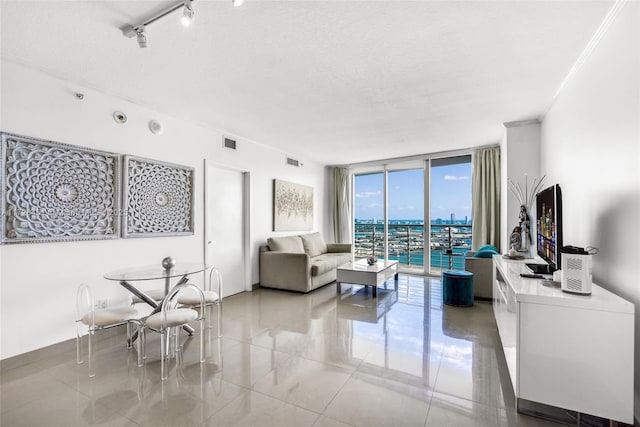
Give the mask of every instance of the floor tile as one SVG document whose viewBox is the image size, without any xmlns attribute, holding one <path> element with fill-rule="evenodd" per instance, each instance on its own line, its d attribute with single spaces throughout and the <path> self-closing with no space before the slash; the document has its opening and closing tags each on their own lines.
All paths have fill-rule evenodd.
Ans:
<svg viewBox="0 0 640 427">
<path fill-rule="evenodd" d="M 426 427 L 483 427 L 498 426 L 498 419 L 497 408 L 468 400 L 435 392 L 432 398 L 427 418 Z"/>
<path fill-rule="evenodd" d="M 35 398 L 24 404 L 3 412 L 0 416 L 0 425 L 7 426 L 66 426 L 103 425 L 135 425 L 131 420 L 123 417 L 111 408 L 96 402 L 79 392 L 67 387 L 62 388 L 58 387 L 54 389 L 48 388 L 43 389 L 49 396 Z"/>
<path fill-rule="evenodd" d="M 313 426 L 314 427 L 350 427 L 351 425 L 335 420 L 334 420 L 323 415 L 319 417 L 319 418 Z"/>
<path fill-rule="evenodd" d="M 324 414 L 333 419 L 355 426 L 420 426 L 424 424 L 429 406 L 430 394 L 427 390 L 365 374 L 354 374 L 348 381 L 329 405 Z"/>
<path fill-rule="evenodd" d="M 89 379 L 87 364 L 77 365 L 73 341 L 46 351 L 46 357 L 33 353 L 11 360 L 0 376 L 0 425 L 14 426 L 100 425 L 117 426 L 292 426 L 338 427 L 353 426 L 548 426 L 552 423 L 515 412 L 515 400 L 494 320 L 491 303 L 478 301 L 469 309 L 442 305 L 440 280 L 400 274 L 398 290 L 380 288 L 377 300 L 359 286 L 345 287 L 338 296 L 335 283 L 307 294 L 265 289 L 235 295 L 224 300 L 222 314 L 223 337 L 218 339 L 216 330 L 206 329 L 206 359 L 200 364 L 200 335 L 180 336 L 180 351 L 168 361 L 169 379 L 160 380 L 160 340 L 157 333 L 148 334 L 146 366 L 137 367 L 137 349 L 126 350 L 124 331 L 111 330 L 96 334 L 96 376 Z"/>
<path fill-rule="evenodd" d="M 223 352 L 223 379 L 243 387 L 251 388 L 259 381 L 291 357 L 291 355 L 275 350 L 271 350 L 244 342 Z"/>
<path fill-rule="evenodd" d="M 350 371 L 337 367 L 298 357 L 293 357 L 280 364 L 256 384 L 254 388 L 257 391 L 315 412 L 321 413 L 350 377 Z"/>
<path fill-rule="evenodd" d="M 236 426 L 285 427 L 299 427 L 312 426 L 319 417 L 319 414 L 312 412 L 259 393 L 251 391 L 247 391 L 237 398 L 223 409 L 213 416 L 208 419 L 203 425 L 212 427 L 223 426 Z"/>
</svg>

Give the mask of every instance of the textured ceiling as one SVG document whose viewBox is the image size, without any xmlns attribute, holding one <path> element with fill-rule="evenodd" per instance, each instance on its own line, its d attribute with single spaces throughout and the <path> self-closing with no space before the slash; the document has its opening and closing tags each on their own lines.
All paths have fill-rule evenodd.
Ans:
<svg viewBox="0 0 640 427">
<path fill-rule="evenodd" d="M 187 120 L 276 147 L 292 155 L 328 164 L 342 164 L 492 144 L 501 137 L 502 123 L 538 117 L 550 106 L 554 93 L 608 11 L 613 1 L 283 1 L 247 0 L 241 8 L 233 8 L 230 1 L 194 1 L 195 21 L 189 29 L 178 24 L 179 13 L 166 17 L 148 27 L 149 48 L 140 50 L 135 40 L 124 37 L 118 29 L 128 23 L 135 23 L 176 2 L 170 1 L 1 1 L 1 53 L 2 57 Z"/>
</svg>

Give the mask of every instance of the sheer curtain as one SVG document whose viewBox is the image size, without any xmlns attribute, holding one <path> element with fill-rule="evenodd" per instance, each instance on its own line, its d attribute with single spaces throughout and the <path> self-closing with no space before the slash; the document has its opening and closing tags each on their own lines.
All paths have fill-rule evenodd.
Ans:
<svg viewBox="0 0 640 427">
<path fill-rule="evenodd" d="M 472 246 L 474 250 L 485 244 L 493 245 L 500 250 L 500 147 L 475 150 L 473 157 L 473 176 L 472 187 L 473 219 Z"/>
<path fill-rule="evenodd" d="M 348 168 L 334 167 L 332 173 L 332 213 L 334 238 L 335 243 L 350 243 L 352 238 L 351 229 L 351 189 L 350 174 Z"/>
</svg>

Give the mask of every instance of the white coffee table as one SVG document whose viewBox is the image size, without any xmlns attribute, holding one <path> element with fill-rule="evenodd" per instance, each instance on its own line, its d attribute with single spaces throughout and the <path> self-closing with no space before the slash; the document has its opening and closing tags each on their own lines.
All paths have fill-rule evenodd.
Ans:
<svg viewBox="0 0 640 427">
<path fill-rule="evenodd" d="M 377 286 L 384 284 L 389 278 L 394 277 L 396 291 L 398 287 L 398 261 L 390 261 L 378 260 L 376 264 L 369 266 L 365 259 L 357 261 L 345 264 L 337 268 L 337 293 L 341 294 L 341 283 L 349 283 L 373 287 L 372 296 L 377 298 Z"/>
</svg>

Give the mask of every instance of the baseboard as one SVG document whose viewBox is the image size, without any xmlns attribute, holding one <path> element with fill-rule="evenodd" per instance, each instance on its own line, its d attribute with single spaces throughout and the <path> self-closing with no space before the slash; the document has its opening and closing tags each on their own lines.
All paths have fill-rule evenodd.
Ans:
<svg viewBox="0 0 640 427">
<path fill-rule="evenodd" d="M 256 283 L 252 284 L 252 291 L 254 291 L 258 289 L 259 287 L 260 289 L 260 283 Z"/>
</svg>

